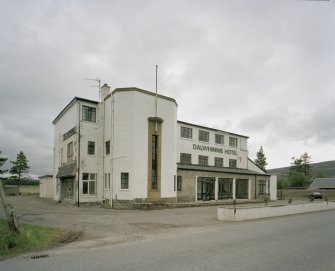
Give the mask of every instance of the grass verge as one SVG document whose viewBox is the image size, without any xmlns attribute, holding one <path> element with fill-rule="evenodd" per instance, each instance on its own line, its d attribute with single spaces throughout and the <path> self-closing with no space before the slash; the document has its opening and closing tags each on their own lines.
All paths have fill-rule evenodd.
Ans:
<svg viewBox="0 0 335 271">
<path fill-rule="evenodd" d="M 63 229 L 43 227 L 38 226 L 24 223 L 20 223 L 20 235 L 14 233 L 9 229 L 7 221 L 3 220 L 0 220 L 0 259 L 1 259 L 16 255 L 21 253 L 40 250 L 53 247 L 62 244 L 71 242 L 76 240 L 82 236 L 82 233 L 71 232 Z"/>
</svg>

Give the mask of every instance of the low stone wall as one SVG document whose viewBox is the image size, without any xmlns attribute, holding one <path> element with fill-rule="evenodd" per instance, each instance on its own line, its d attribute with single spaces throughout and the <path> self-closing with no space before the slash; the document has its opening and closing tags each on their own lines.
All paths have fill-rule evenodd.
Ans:
<svg viewBox="0 0 335 271">
<path fill-rule="evenodd" d="M 270 206 L 240 207 L 218 207 L 218 220 L 225 221 L 240 221 L 256 219 L 289 215 L 296 214 L 335 209 L 335 202 L 327 202 L 318 202 L 297 204 L 285 205 Z"/>
</svg>

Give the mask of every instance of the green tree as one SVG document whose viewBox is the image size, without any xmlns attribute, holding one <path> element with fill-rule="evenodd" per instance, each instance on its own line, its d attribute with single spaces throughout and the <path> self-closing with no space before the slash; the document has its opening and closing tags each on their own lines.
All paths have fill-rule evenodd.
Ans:
<svg viewBox="0 0 335 271">
<path fill-rule="evenodd" d="M 13 174 L 17 175 L 18 179 L 18 185 L 20 188 L 20 184 L 22 173 L 23 173 L 27 172 L 29 168 L 28 161 L 25 155 L 21 150 L 17 155 L 16 160 L 14 161 L 10 161 L 13 165 L 10 170 L 10 173 Z"/>
<path fill-rule="evenodd" d="M 310 157 L 306 151 L 305 153 L 298 158 L 292 157 L 292 161 L 293 160 L 291 164 L 290 172 L 294 171 L 295 172 L 300 172 L 304 174 L 304 176 L 309 177 L 311 176 L 312 167 L 311 166 L 311 155 Z"/>
<path fill-rule="evenodd" d="M 307 179 L 303 172 L 292 171 L 291 173 L 290 171 L 288 182 L 289 180 L 289 185 L 292 187 L 302 187 L 306 186 L 307 180 Z"/>
<path fill-rule="evenodd" d="M 6 170 L 2 170 L 1 168 L 3 165 L 7 160 L 7 158 L 1 157 L 0 158 L 0 175 L 2 175 L 6 172 L 8 171 Z M 0 153 L 1 155 L 1 150 Z"/>
<path fill-rule="evenodd" d="M 263 149 L 262 145 L 256 155 L 257 158 L 254 160 L 255 164 L 261 168 L 261 169 L 265 171 L 266 169 L 266 167 L 268 163 L 267 164 L 266 159 Z"/>
</svg>

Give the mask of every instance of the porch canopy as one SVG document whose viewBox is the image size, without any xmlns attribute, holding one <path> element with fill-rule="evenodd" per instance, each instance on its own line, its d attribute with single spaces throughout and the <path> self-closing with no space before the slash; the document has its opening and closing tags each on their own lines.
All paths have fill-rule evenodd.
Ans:
<svg viewBox="0 0 335 271">
<path fill-rule="evenodd" d="M 68 163 L 63 165 L 64 166 L 59 167 L 56 177 L 57 178 L 75 177 L 76 175 L 76 167 L 77 163 L 76 161 L 72 161 Z"/>
</svg>

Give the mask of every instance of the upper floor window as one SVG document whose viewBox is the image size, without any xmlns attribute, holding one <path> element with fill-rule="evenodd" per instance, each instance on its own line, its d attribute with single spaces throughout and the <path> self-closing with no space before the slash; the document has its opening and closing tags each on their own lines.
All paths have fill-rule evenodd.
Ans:
<svg viewBox="0 0 335 271">
<path fill-rule="evenodd" d="M 219 134 L 215 134 L 215 143 L 218 144 L 224 144 L 224 135 Z"/>
<path fill-rule="evenodd" d="M 105 151 L 106 155 L 109 155 L 110 153 L 110 141 L 106 141 L 105 144 Z"/>
<path fill-rule="evenodd" d="M 83 105 L 82 108 L 82 120 L 94 122 L 96 122 L 96 108 L 92 107 L 86 106 Z"/>
<path fill-rule="evenodd" d="M 229 137 L 229 146 L 232 147 L 237 147 L 237 138 L 233 137 Z"/>
<path fill-rule="evenodd" d="M 71 143 L 68 143 L 67 148 L 67 156 L 69 157 L 73 155 L 73 142 L 69 142 Z"/>
<path fill-rule="evenodd" d="M 89 141 L 88 142 L 88 154 L 90 155 L 94 155 L 95 153 L 95 142 Z"/>
<path fill-rule="evenodd" d="M 229 168 L 236 168 L 237 166 L 237 160 L 235 159 L 229 159 Z"/>
<path fill-rule="evenodd" d="M 181 137 L 186 138 L 192 139 L 192 128 L 185 127 L 181 126 Z"/>
<path fill-rule="evenodd" d="M 200 155 L 198 157 L 198 164 L 203 166 L 207 166 L 208 164 L 208 156 L 204 156 Z"/>
<path fill-rule="evenodd" d="M 184 153 L 180 153 L 180 163 L 183 164 L 191 164 L 191 154 Z"/>
<path fill-rule="evenodd" d="M 217 157 L 215 157 L 215 167 L 223 167 L 223 158 Z"/>
<path fill-rule="evenodd" d="M 200 130 L 199 131 L 199 141 L 209 142 L 209 132 L 204 131 Z"/>
</svg>

